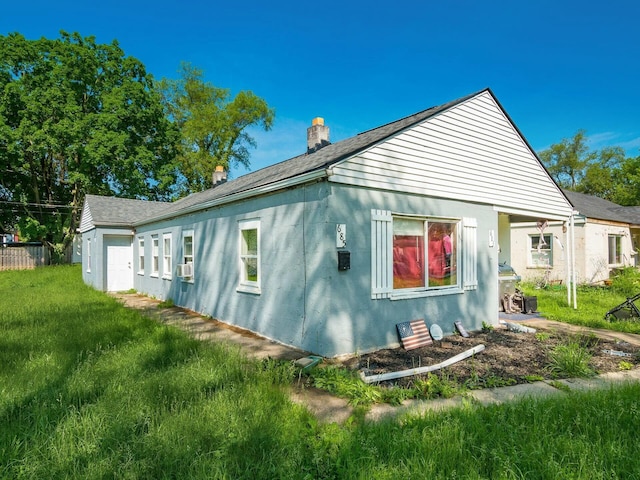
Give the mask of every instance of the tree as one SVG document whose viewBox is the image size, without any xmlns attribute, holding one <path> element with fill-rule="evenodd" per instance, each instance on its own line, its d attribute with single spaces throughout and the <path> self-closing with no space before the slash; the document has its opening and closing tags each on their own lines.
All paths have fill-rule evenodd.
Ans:
<svg viewBox="0 0 640 480">
<path fill-rule="evenodd" d="M 212 186 L 212 175 L 216 166 L 222 166 L 227 170 L 237 165 L 249 166 L 249 147 L 256 147 L 256 142 L 246 131 L 249 126 L 260 126 L 266 130 L 271 128 L 275 114 L 265 101 L 250 91 L 241 91 L 231 101 L 229 90 L 216 87 L 203 80 L 203 72 L 187 63 L 183 63 L 180 71 L 181 77 L 177 80 L 163 80 L 161 85 L 167 114 L 177 124 L 182 136 L 181 149 L 178 161 L 183 178 L 182 193 L 202 191 Z"/>
<path fill-rule="evenodd" d="M 539 155 L 542 161 L 555 181 L 563 188 L 575 190 L 582 180 L 585 174 L 586 169 L 594 159 L 594 155 L 589 150 L 586 144 L 585 130 L 581 130 L 576 133 L 572 139 L 564 139 L 558 144 L 551 145 L 549 149 L 542 151 Z"/>
<path fill-rule="evenodd" d="M 93 193 L 135 198 L 161 199 L 173 196 L 177 171 L 174 161 L 178 133 L 165 116 L 160 95 L 141 62 L 125 55 L 116 41 L 106 45 L 96 44 L 95 38 L 62 32 L 59 39 L 28 40 L 18 33 L 0 37 L 0 167 L 3 173 L 0 183 L 0 203 L 3 207 L 2 224 L 17 223 L 23 238 L 44 241 L 63 250 L 71 241 L 78 225 L 84 194 Z"/>
</svg>

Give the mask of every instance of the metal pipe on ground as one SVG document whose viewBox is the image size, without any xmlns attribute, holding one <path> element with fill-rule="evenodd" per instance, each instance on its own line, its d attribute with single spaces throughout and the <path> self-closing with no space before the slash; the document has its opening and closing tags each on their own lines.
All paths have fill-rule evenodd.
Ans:
<svg viewBox="0 0 640 480">
<path fill-rule="evenodd" d="M 437 364 L 406 370 L 375 375 L 367 376 L 361 370 L 360 375 L 361 379 L 366 383 L 371 383 L 400 378 L 413 375 L 417 375 L 433 371 L 444 368 L 483 351 L 485 347 L 483 343 L 474 347 Z"/>
</svg>

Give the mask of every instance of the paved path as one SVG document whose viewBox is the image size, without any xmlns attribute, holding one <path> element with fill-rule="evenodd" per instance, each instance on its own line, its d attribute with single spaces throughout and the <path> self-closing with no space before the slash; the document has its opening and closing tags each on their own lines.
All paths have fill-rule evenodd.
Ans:
<svg viewBox="0 0 640 480">
<path fill-rule="evenodd" d="M 234 327 L 179 307 L 159 308 L 159 300 L 137 294 L 112 294 L 127 307 L 138 309 L 148 316 L 155 318 L 163 323 L 176 326 L 192 334 L 195 338 L 211 341 L 226 341 L 239 345 L 248 355 L 258 359 L 267 358 L 294 360 L 307 356 L 309 352 L 283 345 L 242 329 Z M 502 403 L 525 397 L 541 397 L 564 394 L 563 390 L 559 390 L 544 381 L 520 385 L 471 391 L 463 397 L 448 399 L 406 401 L 400 407 L 383 404 L 374 405 L 366 415 L 367 420 L 376 420 L 408 412 L 422 412 L 460 406 L 471 401 L 485 405 Z M 304 405 L 322 421 L 344 423 L 354 412 L 345 400 L 334 396 L 325 391 L 312 388 L 294 389 L 292 396 L 293 401 Z M 564 331 L 574 333 L 591 332 L 603 338 L 621 340 L 640 347 L 640 335 L 631 334 L 599 329 L 590 329 L 540 318 L 518 322 L 537 329 Z M 615 372 L 588 379 L 560 380 L 571 390 L 580 390 L 606 387 L 617 382 L 640 381 L 640 368 L 627 371 Z"/>
</svg>

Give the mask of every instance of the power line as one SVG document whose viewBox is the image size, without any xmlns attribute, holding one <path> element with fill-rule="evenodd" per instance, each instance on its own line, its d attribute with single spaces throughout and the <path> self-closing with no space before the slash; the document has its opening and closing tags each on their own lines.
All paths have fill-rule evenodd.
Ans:
<svg viewBox="0 0 640 480">
<path fill-rule="evenodd" d="M 2 204 L 22 207 L 25 206 L 29 206 L 47 208 L 52 208 L 56 209 L 61 208 L 66 208 L 70 209 L 77 208 L 69 205 L 57 204 L 31 203 L 27 202 L 27 203 L 22 202 L 4 201 L 0 200 L 0 204 Z"/>
</svg>

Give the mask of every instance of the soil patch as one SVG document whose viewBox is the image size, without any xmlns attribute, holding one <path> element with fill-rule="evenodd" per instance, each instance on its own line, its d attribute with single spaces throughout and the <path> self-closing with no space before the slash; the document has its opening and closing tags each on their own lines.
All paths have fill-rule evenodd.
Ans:
<svg viewBox="0 0 640 480">
<path fill-rule="evenodd" d="M 474 356 L 432 373 L 441 376 L 445 376 L 461 384 L 469 384 L 477 388 L 500 386 L 527 383 L 540 378 L 549 379 L 563 377 L 553 376 L 548 368 L 551 361 L 550 354 L 557 346 L 576 341 L 588 351 L 591 356 L 589 364 L 595 373 L 599 374 L 621 370 L 621 362 L 626 362 L 636 367 L 640 362 L 640 348 L 625 342 L 599 338 L 591 334 L 572 334 L 538 329 L 536 333 L 516 333 L 503 328 L 496 328 L 489 331 L 471 333 L 469 339 L 458 336 L 449 336 L 429 346 L 407 351 L 402 348 L 380 350 L 348 359 L 343 362 L 346 367 L 355 370 L 363 370 L 369 375 L 386 373 L 433 365 L 448 359 L 479 344 L 485 344 L 485 350 Z M 411 387 L 417 378 L 426 378 L 427 374 L 422 374 L 389 381 L 381 382 L 381 386 L 398 386 Z M 612 355 L 603 350 L 627 353 L 633 356 Z"/>
</svg>

